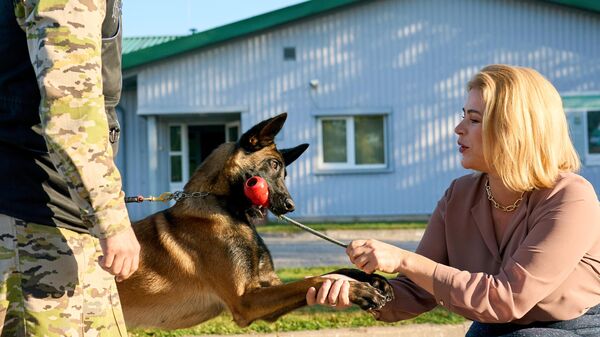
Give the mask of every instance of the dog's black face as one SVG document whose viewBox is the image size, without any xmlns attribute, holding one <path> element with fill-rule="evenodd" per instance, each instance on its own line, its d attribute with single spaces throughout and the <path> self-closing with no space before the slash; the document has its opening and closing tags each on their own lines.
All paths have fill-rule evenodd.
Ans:
<svg viewBox="0 0 600 337">
<path fill-rule="evenodd" d="M 252 176 L 261 176 L 269 185 L 269 209 L 276 215 L 284 214 L 295 210 L 295 205 L 285 184 L 286 167 L 298 158 L 307 148 L 309 144 L 302 144 L 293 148 L 278 150 L 274 141 L 275 136 L 281 129 L 288 115 L 284 113 L 257 124 L 241 136 L 237 144 L 238 148 L 247 156 L 245 160 L 250 165 L 245 165 L 240 173 L 242 183 Z M 266 215 L 266 209 L 252 205 L 246 198 L 245 213 L 251 222 Z"/>
</svg>

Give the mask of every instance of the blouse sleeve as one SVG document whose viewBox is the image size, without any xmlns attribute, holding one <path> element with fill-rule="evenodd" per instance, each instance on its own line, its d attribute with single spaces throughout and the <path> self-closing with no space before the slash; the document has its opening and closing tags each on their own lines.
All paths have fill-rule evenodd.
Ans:
<svg viewBox="0 0 600 337">
<path fill-rule="evenodd" d="M 452 311 L 471 319 L 483 322 L 496 323 L 513 321 L 522 317 L 538 303 L 559 287 L 572 272 L 600 235 L 600 209 L 596 195 L 591 184 L 580 177 L 576 180 L 564 179 L 531 211 L 531 230 L 519 247 L 496 275 L 463 271 L 441 264 L 437 266 L 434 275 L 434 294 L 438 303 L 442 303 Z"/>
<path fill-rule="evenodd" d="M 399 274 L 396 278 L 389 281 L 394 290 L 395 298 L 381 309 L 376 315 L 377 319 L 383 321 L 391 322 L 408 319 L 414 317 L 431 310 L 437 306 L 436 300 L 433 296 L 406 277 Z M 424 234 L 415 252 L 441 264 L 447 264 L 448 260 L 444 220 L 448 199 L 452 192 L 454 185 L 454 181 L 439 201 L 430 219 Z"/>
</svg>

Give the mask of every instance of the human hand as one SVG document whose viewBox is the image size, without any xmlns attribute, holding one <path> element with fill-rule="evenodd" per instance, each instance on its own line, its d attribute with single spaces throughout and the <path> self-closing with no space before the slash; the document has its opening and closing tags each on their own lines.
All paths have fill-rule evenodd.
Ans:
<svg viewBox="0 0 600 337">
<path fill-rule="evenodd" d="M 328 278 L 322 284 L 318 291 L 313 287 L 309 288 L 306 295 L 306 300 L 308 305 L 313 305 L 317 304 L 326 305 L 340 309 L 344 309 L 350 307 L 352 304 L 349 299 L 350 281 L 355 281 L 355 280 L 346 276 L 338 274 L 328 274 L 321 277 Z"/>
<path fill-rule="evenodd" d="M 138 269 L 139 263 L 139 258 L 140 246 L 133 229 L 130 227 L 110 237 L 99 240 L 103 254 L 98 261 L 100 266 L 111 274 L 116 276 L 116 281 L 120 282 L 128 278 Z"/>
<path fill-rule="evenodd" d="M 351 262 L 358 268 L 363 271 L 370 274 L 376 271 L 379 271 L 387 273 L 398 273 L 403 259 L 406 255 L 406 251 L 395 246 L 376 240 L 355 240 L 348 245 L 346 252 L 349 257 Z"/>
</svg>

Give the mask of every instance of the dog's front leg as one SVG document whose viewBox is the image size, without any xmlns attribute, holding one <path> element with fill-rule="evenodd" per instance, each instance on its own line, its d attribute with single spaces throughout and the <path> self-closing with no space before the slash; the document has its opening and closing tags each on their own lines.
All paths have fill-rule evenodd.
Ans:
<svg viewBox="0 0 600 337">
<path fill-rule="evenodd" d="M 383 276 L 376 274 L 368 274 L 360 270 L 356 269 L 346 268 L 342 268 L 327 274 L 341 274 L 349 277 L 358 281 L 368 283 L 372 286 L 379 290 L 386 298 L 388 302 L 394 299 L 394 294 L 393 289 L 388 280 Z"/>
<path fill-rule="evenodd" d="M 239 298 L 237 302 L 230 306 L 230 310 L 236 322 L 239 326 L 244 327 L 258 319 L 262 319 L 271 321 L 276 319 L 282 315 L 306 305 L 306 292 L 311 287 L 319 288 L 326 278 L 320 277 L 312 277 L 298 281 L 280 285 L 249 290 Z M 386 298 L 376 289 L 367 283 L 350 281 L 350 301 L 358 305 L 364 310 L 378 309 L 386 303 Z"/>
<path fill-rule="evenodd" d="M 280 285 L 283 283 L 275 272 L 272 257 L 269 251 L 261 237 L 256 233 L 256 239 L 259 249 L 259 263 L 258 267 L 259 277 L 259 282 L 261 285 L 261 287 L 266 287 Z"/>
</svg>

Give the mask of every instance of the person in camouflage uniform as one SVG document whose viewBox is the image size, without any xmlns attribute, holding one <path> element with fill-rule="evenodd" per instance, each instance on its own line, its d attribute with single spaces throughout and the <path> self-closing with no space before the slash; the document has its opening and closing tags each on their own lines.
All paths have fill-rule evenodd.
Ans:
<svg viewBox="0 0 600 337">
<path fill-rule="evenodd" d="M 140 249 L 130 224 L 121 189 L 121 178 L 113 160 L 118 144 L 118 124 L 114 108 L 119 100 L 121 85 L 120 52 L 120 0 L 0 0 L 0 53 L 3 59 L 0 63 L 0 222 L 0 318 L 3 336 L 127 336 L 115 282 L 128 277 L 137 269 Z"/>
</svg>

